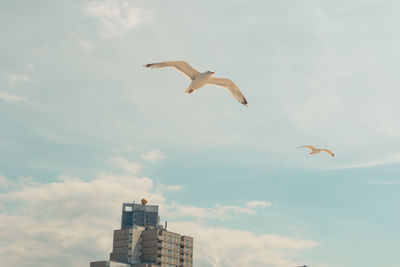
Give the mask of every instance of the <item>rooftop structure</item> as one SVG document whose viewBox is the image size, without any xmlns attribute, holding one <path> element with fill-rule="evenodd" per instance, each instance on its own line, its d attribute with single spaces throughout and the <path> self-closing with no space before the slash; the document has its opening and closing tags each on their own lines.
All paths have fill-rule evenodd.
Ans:
<svg viewBox="0 0 400 267">
<path fill-rule="evenodd" d="M 146 205 L 147 201 L 146 199 L 142 199 L 142 204 L 130 203 L 123 203 L 122 210 L 121 229 L 125 229 L 129 228 L 133 226 L 152 226 L 156 227 L 159 223 L 158 206 L 154 205 Z"/>
</svg>

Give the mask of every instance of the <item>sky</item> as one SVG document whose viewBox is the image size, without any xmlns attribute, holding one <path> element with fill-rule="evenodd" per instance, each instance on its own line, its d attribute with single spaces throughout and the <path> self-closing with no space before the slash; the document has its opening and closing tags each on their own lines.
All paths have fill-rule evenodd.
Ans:
<svg viewBox="0 0 400 267">
<path fill-rule="evenodd" d="M 112 231 L 119 228 L 122 202 L 136 202 L 146 196 L 150 204 L 160 205 L 161 221 L 168 220 L 168 229 L 194 237 L 194 267 L 258 266 L 277 267 L 303 265 L 313 267 L 398 266 L 398 250 L 400 211 L 400 105 L 398 63 L 400 59 L 399 2 L 392 0 L 280 0 L 189 1 L 181 0 L 85 0 L 63 1 L 46 0 L 28 1 L 15 0 L 0 2 L 0 152 L 0 266 L 89 266 L 90 261 L 107 260 L 112 246 Z M 214 77 L 230 78 L 239 86 L 249 103 L 248 107 L 241 106 L 226 90 L 208 85 L 191 95 L 182 92 L 188 85 L 187 78 L 172 69 L 146 69 L 143 64 L 183 59 L 200 71 L 215 71 Z M 307 149 L 296 149 L 304 144 L 333 150 L 334 158 L 324 153 L 309 155 Z"/>
</svg>

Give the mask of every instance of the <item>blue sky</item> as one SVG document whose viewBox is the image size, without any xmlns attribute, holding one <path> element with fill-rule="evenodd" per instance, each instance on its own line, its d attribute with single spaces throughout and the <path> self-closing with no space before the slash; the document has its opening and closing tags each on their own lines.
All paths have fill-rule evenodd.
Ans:
<svg viewBox="0 0 400 267">
<path fill-rule="evenodd" d="M 146 195 L 152 204 L 161 204 L 163 219 L 178 231 L 193 234 L 198 243 L 195 253 L 195 266 L 285 266 L 296 264 L 315 266 L 397 266 L 396 243 L 399 237 L 400 137 L 399 83 L 398 66 L 400 54 L 398 3 L 390 0 L 262 1 L 139 1 L 127 0 L 49 1 L 42 0 L 1 2 L 0 119 L 0 245 L 1 265 L 82 266 L 90 261 L 107 259 L 111 244 L 111 232 L 118 227 L 121 201 L 137 201 Z M 185 60 L 200 71 L 215 70 L 215 76 L 231 78 L 241 89 L 250 104 L 247 108 L 236 102 L 226 90 L 207 85 L 192 95 L 182 93 L 188 83 L 185 77 L 170 69 L 144 69 L 143 64 L 170 60 Z M 208 238 L 227 232 L 258 245 L 251 250 L 206 242 Z M 308 144 L 330 148 L 337 156 L 332 158 L 325 154 L 312 155 L 295 147 Z M 54 251 L 45 253 L 48 242 L 54 242 Z M 64 228 L 64 221 L 72 222 L 70 232 Z M 21 219 L 33 230 L 25 233 L 23 225 Z M 87 242 L 95 242 L 96 246 L 86 249 Z M 54 201 L 54 205 L 45 209 L 47 201 Z M 19 254 L 12 247 L 24 247 Z M 14 231 L 21 234 L 13 237 L 7 235 Z M 28 253 L 33 246 L 36 253 Z M 74 232 L 83 233 L 75 238 Z"/>
</svg>

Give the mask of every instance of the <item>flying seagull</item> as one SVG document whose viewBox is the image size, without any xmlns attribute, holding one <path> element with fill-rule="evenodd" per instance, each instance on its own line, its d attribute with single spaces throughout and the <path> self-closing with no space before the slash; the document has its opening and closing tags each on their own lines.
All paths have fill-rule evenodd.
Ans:
<svg viewBox="0 0 400 267">
<path fill-rule="evenodd" d="M 309 145 L 307 146 L 301 146 L 297 148 L 306 148 L 311 149 L 311 152 L 308 154 L 317 154 L 321 152 L 325 152 L 332 156 L 333 158 L 334 156 L 334 154 L 328 149 L 319 149 L 314 147 L 314 146 Z"/>
<path fill-rule="evenodd" d="M 234 82 L 229 79 L 223 78 L 218 78 L 210 77 L 215 73 L 211 71 L 208 71 L 201 73 L 190 66 L 187 62 L 183 61 L 170 61 L 168 62 L 153 63 L 144 65 L 144 67 L 157 68 L 171 67 L 175 69 L 185 75 L 191 82 L 188 88 L 184 90 L 184 92 L 190 94 L 194 92 L 198 89 L 207 84 L 209 84 L 228 89 L 231 93 L 233 97 L 245 106 L 249 105 L 247 101 L 240 90 Z"/>
</svg>

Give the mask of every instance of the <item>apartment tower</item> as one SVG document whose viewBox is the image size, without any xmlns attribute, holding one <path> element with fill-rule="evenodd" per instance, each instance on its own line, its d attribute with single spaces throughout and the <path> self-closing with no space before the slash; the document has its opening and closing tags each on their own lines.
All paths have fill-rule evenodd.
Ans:
<svg viewBox="0 0 400 267">
<path fill-rule="evenodd" d="M 151 267 L 155 266 L 170 267 L 193 267 L 193 238 L 168 231 L 166 222 L 164 227 L 159 224 L 158 206 L 147 206 L 147 199 L 142 199 L 141 204 L 129 203 L 123 203 L 122 208 L 121 229 L 114 230 L 112 251 L 110 254 L 110 261 L 92 262 L 90 266 L 95 267 Z"/>
</svg>

